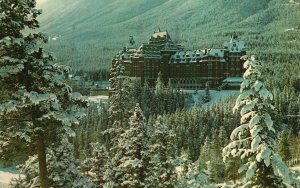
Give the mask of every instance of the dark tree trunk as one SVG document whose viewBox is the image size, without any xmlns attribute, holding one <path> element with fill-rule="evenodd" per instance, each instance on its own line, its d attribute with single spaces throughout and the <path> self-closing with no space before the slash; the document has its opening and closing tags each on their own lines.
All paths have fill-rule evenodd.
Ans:
<svg viewBox="0 0 300 188">
<path fill-rule="evenodd" d="M 36 143 L 38 156 L 39 168 L 40 186 L 42 188 L 47 188 L 49 187 L 48 184 L 47 170 L 46 155 L 46 149 L 43 138 L 43 135 L 40 133 L 36 138 Z"/>
</svg>

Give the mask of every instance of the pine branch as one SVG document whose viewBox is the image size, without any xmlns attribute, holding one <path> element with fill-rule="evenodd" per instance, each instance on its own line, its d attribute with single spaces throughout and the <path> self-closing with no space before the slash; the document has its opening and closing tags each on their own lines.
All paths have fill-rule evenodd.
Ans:
<svg viewBox="0 0 300 188">
<path fill-rule="evenodd" d="M 7 121 L 15 121 L 28 122 L 33 120 L 25 119 L 13 118 L 10 118 L 6 119 L 0 119 L 0 122 Z"/>
</svg>

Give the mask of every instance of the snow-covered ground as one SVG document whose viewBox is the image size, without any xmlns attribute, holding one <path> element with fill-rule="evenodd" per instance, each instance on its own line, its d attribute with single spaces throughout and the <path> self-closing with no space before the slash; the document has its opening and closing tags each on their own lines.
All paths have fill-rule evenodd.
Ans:
<svg viewBox="0 0 300 188">
<path fill-rule="evenodd" d="M 11 179 L 13 178 L 17 178 L 19 177 L 19 173 L 15 170 L 10 168 L 0 168 L 0 188 L 7 188 Z"/>
<path fill-rule="evenodd" d="M 209 90 L 211 99 L 209 102 L 204 103 L 202 100 L 205 95 L 205 90 L 198 90 L 196 94 L 195 91 L 196 90 L 184 90 L 184 93 L 188 93 L 192 95 L 192 97 L 188 102 L 190 107 L 194 106 L 195 105 L 209 106 L 220 100 L 223 100 L 232 95 L 240 93 L 239 92 L 239 90 L 223 90 L 219 91 L 215 90 Z"/>
<path fill-rule="evenodd" d="M 88 98 L 89 102 L 97 103 L 106 102 L 107 102 L 108 98 L 108 96 L 106 95 L 98 95 L 94 96 L 89 96 Z"/>
</svg>

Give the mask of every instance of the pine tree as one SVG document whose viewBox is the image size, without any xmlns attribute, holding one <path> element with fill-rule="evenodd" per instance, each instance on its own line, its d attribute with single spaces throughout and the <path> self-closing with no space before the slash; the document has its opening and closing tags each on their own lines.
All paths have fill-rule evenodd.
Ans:
<svg viewBox="0 0 300 188">
<path fill-rule="evenodd" d="M 291 157 L 290 146 L 290 142 L 289 138 L 291 135 L 285 130 L 280 133 L 279 138 L 277 144 L 277 149 L 278 155 L 279 153 L 283 160 L 283 161 L 287 162 L 290 158 Z"/>
<path fill-rule="evenodd" d="M 210 161 L 211 158 L 210 157 L 211 150 L 210 147 L 210 139 L 207 137 L 206 136 L 204 143 L 201 148 L 200 153 L 199 160 L 198 158 L 199 164 L 199 169 L 203 170 L 207 169 L 207 162 Z"/>
<path fill-rule="evenodd" d="M 158 76 L 156 81 L 155 90 L 155 95 L 160 95 L 164 93 L 165 86 L 163 80 L 162 73 L 160 72 L 159 71 Z"/>
<path fill-rule="evenodd" d="M 74 149 L 72 144 L 68 140 L 66 134 L 61 140 L 60 146 L 48 149 L 47 154 L 47 169 L 49 180 L 49 187 L 61 188 L 70 187 L 74 188 L 83 187 L 89 188 L 94 187 L 92 183 L 78 168 L 78 163 L 73 155 Z M 39 168 L 39 163 L 37 155 L 29 157 L 25 164 L 19 165 L 20 170 L 23 175 L 18 179 L 13 179 L 10 183 L 10 187 L 19 188 L 36 187 L 40 187 Z"/>
<path fill-rule="evenodd" d="M 245 174 L 242 174 L 238 173 L 238 169 L 240 168 L 241 164 L 241 159 L 238 157 L 233 157 L 231 156 L 227 158 L 226 161 L 225 165 L 226 177 L 227 180 L 233 180 L 234 184 L 236 184 L 237 180 Z"/>
<path fill-rule="evenodd" d="M 110 106 L 109 110 L 110 116 L 110 122 L 113 127 L 124 128 L 126 125 L 125 119 L 127 115 L 128 111 L 129 81 L 129 80 L 128 76 L 125 76 L 125 68 L 123 64 L 123 62 L 120 56 L 117 56 L 114 61 L 113 66 L 111 70 L 111 77 L 109 81 L 111 82 L 110 96 L 109 101 Z"/>
<path fill-rule="evenodd" d="M 240 109 L 241 119 L 241 125 L 234 129 L 230 137 L 231 141 L 223 150 L 223 156 L 225 161 L 229 156 L 238 157 L 245 159 L 245 163 L 239 168 L 239 172 L 246 171 L 246 177 L 248 181 L 242 187 L 285 187 L 284 183 L 289 184 L 291 181 L 288 168 L 282 161 L 280 156 L 274 152 L 274 145 L 276 134 L 270 114 L 274 108 L 270 101 L 273 97 L 271 93 L 266 88 L 264 84 L 261 80 L 261 74 L 259 70 L 260 64 L 252 57 L 244 63 L 244 68 L 247 68 L 244 74 L 244 79 L 245 79 L 241 85 L 241 93 L 237 99 L 234 110 Z"/>
<path fill-rule="evenodd" d="M 142 86 L 141 98 L 141 102 L 140 104 L 146 118 L 147 118 L 147 120 L 152 112 L 152 108 L 151 110 L 152 105 L 151 105 L 153 98 L 153 94 L 151 93 L 153 93 L 147 81 L 145 81 L 143 88 Z"/>
<path fill-rule="evenodd" d="M 106 141 L 106 148 L 110 148 L 117 144 L 117 139 L 118 137 L 128 125 L 129 105 L 129 84 L 130 80 L 129 80 L 128 76 L 125 76 L 125 69 L 122 59 L 120 55 L 115 57 L 111 71 L 111 77 L 110 79 L 111 85 L 109 103 L 109 110 L 108 108 L 109 116 L 109 128 L 105 131 Z M 115 150 L 110 152 L 114 155 Z"/>
<path fill-rule="evenodd" d="M 110 168 L 107 172 L 106 176 L 107 180 L 107 186 L 116 187 L 138 187 L 145 187 L 144 183 L 146 167 L 147 159 L 145 155 L 146 146 L 147 142 L 147 136 L 145 123 L 145 119 L 141 110 L 138 103 L 134 109 L 133 114 L 130 118 L 129 125 L 129 129 L 124 131 L 118 139 L 118 145 L 113 148 L 117 151 L 117 155 L 113 157 L 110 164 Z"/>
<path fill-rule="evenodd" d="M 106 166 L 108 162 L 108 153 L 105 147 L 99 143 L 91 143 L 92 151 L 92 155 L 91 157 L 86 159 L 85 162 L 85 164 L 89 164 L 85 166 L 87 166 L 88 174 L 90 174 L 92 180 L 96 188 L 101 188 L 105 185 L 104 176 L 106 170 Z"/>
<path fill-rule="evenodd" d="M 205 87 L 205 94 L 202 100 L 204 101 L 202 102 L 209 102 L 211 99 L 209 88 L 209 82 L 206 82 Z"/>
<path fill-rule="evenodd" d="M 4 131 L 13 131 L 14 136 L 31 143 L 36 148 L 39 164 L 40 187 L 44 188 L 49 187 L 48 182 L 46 159 L 46 148 L 56 139 L 58 128 L 63 128 L 65 132 L 71 135 L 74 133 L 71 127 L 74 123 L 78 123 L 78 118 L 82 117 L 82 111 L 80 107 L 86 104 L 79 93 L 72 93 L 71 88 L 65 83 L 66 74 L 70 68 L 51 63 L 54 59 L 50 54 L 45 54 L 43 50 L 40 46 L 48 40 L 47 36 L 41 33 L 37 33 L 23 32 L 35 29 L 39 27 L 37 16 L 41 14 L 41 11 L 34 8 L 36 4 L 35 0 L 18 1 L 14 0 L 4 0 L 0 2 L 0 47 L 1 51 L 0 56 L 0 83 L 3 95 L 0 106 L 0 115 L 2 120 L 13 122 L 5 125 Z"/>
<path fill-rule="evenodd" d="M 154 131 L 152 136 L 151 134 L 151 142 L 149 148 L 147 152 L 149 156 L 151 156 L 148 169 L 147 174 L 145 181 L 145 187 L 167 188 L 171 188 L 175 187 L 176 183 L 177 176 L 175 168 L 177 166 L 175 157 L 176 151 L 176 147 L 173 143 L 174 141 L 175 135 L 173 131 L 169 130 L 167 126 L 163 124 L 161 115 L 159 116 L 155 125 L 154 126 Z"/>
<path fill-rule="evenodd" d="M 210 162 L 208 166 L 208 170 L 210 171 L 210 175 L 209 178 L 214 182 L 220 182 L 224 181 L 225 171 L 225 165 L 222 160 L 222 151 L 224 142 L 226 142 L 225 138 L 224 137 L 224 129 L 221 127 L 219 131 L 220 132 L 215 131 L 212 137 L 209 156 L 210 160 Z"/>
<path fill-rule="evenodd" d="M 20 170 L 23 175 L 23 177 L 15 178 L 12 179 L 9 185 L 10 187 L 15 188 L 24 188 L 31 187 L 35 188 L 39 187 L 40 183 L 39 172 L 38 168 L 39 168 L 37 155 L 33 155 L 35 156 L 29 156 L 25 163 L 17 166 Z"/>
<path fill-rule="evenodd" d="M 205 183 L 206 184 L 208 179 L 206 174 L 202 171 L 200 170 L 198 165 L 196 161 L 196 163 L 192 163 L 188 158 L 188 157 L 187 153 L 183 153 L 180 157 L 179 161 L 180 167 L 179 165 L 179 170 L 177 171 L 178 175 L 176 187 L 181 188 L 198 188 L 205 187 Z"/>
<path fill-rule="evenodd" d="M 120 160 L 120 167 L 123 172 L 123 181 L 122 185 L 125 187 L 144 187 L 145 172 L 146 168 L 147 159 L 145 155 L 145 151 L 147 146 L 147 135 L 145 123 L 145 119 L 143 113 L 138 104 L 137 103 L 134 109 L 133 114 L 129 119 L 130 120 L 129 124 L 130 128 L 123 133 L 119 141 L 120 149 L 124 151 L 124 154 Z"/>
<path fill-rule="evenodd" d="M 93 183 L 79 170 L 78 166 L 79 162 L 74 158 L 74 148 L 72 144 L 68 140 L 67 136 L 63 136 L 63 137 L 59 146 L 51 149 L 49 149 L 49 153 L 47 161 L 47 166 L 49 174 L 49 178 L 51 187 L 60 188 L 70 187 L 75 188 L 80 188 L 84 187 L 88 188 L 90 187 L 94 187 Z"/>
</svg>

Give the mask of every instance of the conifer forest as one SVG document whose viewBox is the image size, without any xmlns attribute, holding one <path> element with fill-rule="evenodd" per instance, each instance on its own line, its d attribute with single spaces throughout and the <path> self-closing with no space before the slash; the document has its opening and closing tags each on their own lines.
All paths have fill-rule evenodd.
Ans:
<svg viewBox="0 0 300 188">
<path fill-rule="evenodd" d="M 123 0 L 0 0 L 0 188 L 240 188 L 300 188 L 300 0 Z M 193 66 L 187 59 L 193 55 L 201 58 L 200 63 L 211 61 L 225 64 L 220 70 L 213 63 L 210 67 L 219 74 L 228 76 L 211 83 L 210 72 L 198 82 L 176 81 L 198 72 L 171 75 L 170 64 L 174 62 L 174 67 Z M 241 81 L 230 88 L 222 80 L 230 76 L 223 71 L 239 70 L 234 68 L 224 68 L 227 61 L 233 61 L 232 66 L 240 62 L 243 72 L 240 76 Z M 236 61 L 226 57 L 226 52 L 234 54 L 239 48 L 246 52 Z M 157 62 L 148 56 L 152 53 L 160 62 L 156 65 L 165 69 L 154 67 Z M 187 87 L 183 84 L 194 84 L 192 88 Z M 235 44 L 235 39 L 244 42 Z M 137 61 L 141 67 L 135 67 Z"/>
</svg>

